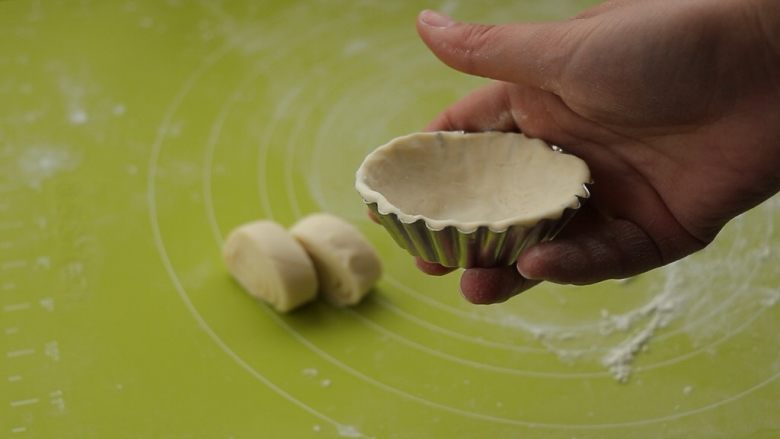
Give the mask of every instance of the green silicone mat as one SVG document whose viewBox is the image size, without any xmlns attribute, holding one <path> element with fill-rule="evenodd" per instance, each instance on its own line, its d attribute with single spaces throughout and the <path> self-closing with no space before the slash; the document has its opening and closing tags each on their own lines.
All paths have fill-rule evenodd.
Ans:
<svg viewBox="0 0 780 439">
<path fill-rule="evenodd" d="M 732 222 L 706 252 L 631 280 L 578 288 L 545 284 L 503 305 L 477 307 L 459 297 L 457 276 L 425 277 L 379 227 L 370 223 L 352 186 L 354 171 L 367 152 L 393 137 L 418 130 L 444 107 L 484 81 L 449 70 L 428 53 L 414 32 L 414 16 L 423 7 L 435 7 L 463 19 L 488 22 L 565 18 L 587 5 L 585 1 L 448 1 L 441 3 L 377 1 L 0 1 L 0 437 L 27 438 L 454 438 L 780 438 L 780 231 L 780 199 L 771 200 Z M 357 224 L 380 250 L 387 272 L 373 295 L 357 308 L 339 309 L 320 301 L 290 315 L 278 315 L 243 293 L 227 274 L 219 255 L 223 237 L 235 225 L 258 218 L 272 218 L 286 225 L 314 210 L 334 212 Z"/>
</svg>

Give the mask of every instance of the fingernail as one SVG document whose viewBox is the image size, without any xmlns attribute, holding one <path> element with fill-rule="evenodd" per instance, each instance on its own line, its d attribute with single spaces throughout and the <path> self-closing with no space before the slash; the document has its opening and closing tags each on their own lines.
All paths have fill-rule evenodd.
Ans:
<svg viewBox="0 0 780 439">
<path fill-rule="evenodd" d="M 435 11 L 429 10 L 425 10 L 420 13 L 419 19 L 422 23 L 428 26 L 436 28 L 447 28 L 455 23 L 451 18 L 445 15 Z"/>
<path fill-rule="evenodd" d="M 533 276 L 528 272 L 519 264 L 517 264 L 517 269 L 519 274 L 524 278 L 530 280 L 535 280 Z"/>
<path fill-rule="evenodd" d="M 543 280 L 536 276 L 533 273 L 528 271 L 528 263 L 525 261 L 528 261 L 530 257 L 532 261 L 538 253 L 538 249 L 531 247 L 521 254 L 516 264 L 516 268 L 519 274 L 524 278 L 531 281 L 538 280 Z"/>
</svg>

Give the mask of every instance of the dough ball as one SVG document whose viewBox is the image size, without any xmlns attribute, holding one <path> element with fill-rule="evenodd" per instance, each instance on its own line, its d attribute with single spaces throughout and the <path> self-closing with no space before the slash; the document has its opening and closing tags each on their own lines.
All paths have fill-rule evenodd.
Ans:
<svg viewBox="0 0 780 439">
<path fill-rule="evenodd" d="M 373 247 L 357 228 L 345 221 L 331 214 L 318 213 L 303 218 L 291 228 L 290 232 L 304 247 L 314 263 L 322 292 L 328 300 L 337 305 L 352 305 L 357 303 L 366 295 L 379 279 L 382 271 L 379 257 Z"/>
<path fill-rule="evenodd" d="M 316 298 L 318 286 L 317 276 L 311 260 L 301 245 L 280 225 L 271 221 L 256 221 L 238 227 L 229 234 L 223 246 L 223 256 L 229 271 L 249 294 L 268 303 L 279 312 L 288 312 Z"/>
</svg>

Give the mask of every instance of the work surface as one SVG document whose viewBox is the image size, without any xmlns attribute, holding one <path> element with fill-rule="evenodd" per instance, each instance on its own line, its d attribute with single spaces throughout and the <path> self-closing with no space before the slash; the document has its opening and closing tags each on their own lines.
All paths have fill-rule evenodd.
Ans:
<svg viewBox="0 0 780 439">
<path fill-rule="evenodd" d="M 503 305 L 477 307 L 459 297 L 457 276 L 426 278 L 380 228 L 370 223 L 352 186 L 354 170 L 368 151 L 393 137 L 419 129 L 442 108 L 482 82 L 444 68 L 418 41 L 412 24 L 419 8 L 436 6 L 463 19 L 489 22 L 567 17 L 585 4 L 571 1 L 446 2 L 440 5 L 403 2 L 169 2 L 88 2 L 0 1 L 0 437 L 114 438 L 121 437 L 295 438 L 299 437 L 748 438 L 772 438 L 780 436 L 780 269 L 780 199 L 775 198 L 732 222 L 709 249 L 679 263 L 630 280 L 583 287 L 543 285 Z M 357 308 L 339 309 L 320 301 L 291 315 L 279 316 L 245 294 L 228 276 L 219 255 L 223 237 L 235 225 L 258 218 L 272 218 L 286 225 L 313 211 L 329 211 L 350 219 L 379 247 L 387 272 L 373 295 Z"/>
</svg>

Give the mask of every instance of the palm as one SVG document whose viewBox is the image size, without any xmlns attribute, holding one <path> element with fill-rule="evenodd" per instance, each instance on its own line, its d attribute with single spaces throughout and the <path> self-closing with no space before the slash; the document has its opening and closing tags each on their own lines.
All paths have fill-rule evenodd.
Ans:
<svg viewBox="0 0 780 439">
<path fill-rule="evenodd" d="M 529 135 L 547 140 L 582 158 L 589 164 L 595 184 L 592 197 L 558 239 L 576 240 L 582 251 L 589 253 L 597 252 L 609 259 L 609 265 L 615 268 L 612 277 L 624 277 L 660 265 L 703 246 L 704 242 L 687 231 L 667 205 L 657 184 L 645 177 L 649 170 L 664 170 L 664 157 L 640 140 L 633 140 L 586 119 L 571 110 L 558 95 L 534 87 L 496 82 L 463 100 L 427 127 L 436 130 L 463 129 L 469 131 L 497 130 L 508 131 L 522 131 Z M 507 116 L 487 120 L 477 117 L 464 118 L 459 112 L 487 98 L 507 105 L 506 109 L 495 109 L 496 113 L 506 111 Z M 587 265 L 579 264 L 579 269 L 573 270 L 572 259 L 559 258 L 559 264 L 568 266 L 566 276 L 555 279 L 564 282 L 584 283 L 600 279 L 603 273 Z M 631 149 L 643 149 L 642 163 L 634 164 L 628 159 Z M 627 261 L 626 256 L 636 258 Z"/>
</svg>

